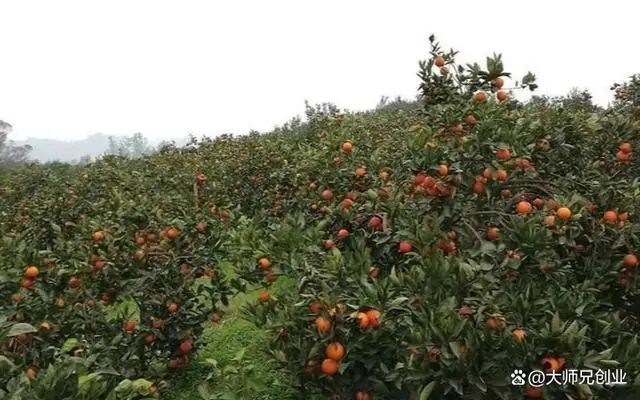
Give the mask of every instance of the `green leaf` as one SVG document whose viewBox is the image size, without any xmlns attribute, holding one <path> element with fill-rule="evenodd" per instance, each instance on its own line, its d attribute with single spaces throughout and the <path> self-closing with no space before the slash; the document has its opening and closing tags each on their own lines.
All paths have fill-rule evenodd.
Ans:
<svg viewBox="0 0 640 400">
<path fill-rule="evenodd" d="M 37 332 L 37 329 L 31 325 L 26 323 L 17 323 L 17 324 L 12 325 L 7 334 L 7 337 L 12 337 L 17 336 L 23 334 L 33 333 Z"/>
<path fill-rule="evenodd" d="M 78 377 L 78 386 L 80 391 L 84 393 L 86 393 L 91 388 L 91 384 L 99 377 L 99 373 L 94 372 L 87 375 L 83 375 Z"/>
<path fill-rule="evenodd" d="M 490 254 L 496 251 L 496 247 L 494 243 L 487 241 L 482 240 L 480 250 L 481 254 Z"/>
<path fill-rule="evenodd" d="M 461 344 L 458 342 L 451 342 L 450 341 L 449 346 L 454 354 L 457 358 L 460 358 L 463 353 Z"/>
<path fill-rule="evenodd" d="M 15 366 L 12 361 L 7 358 L 6 356 L 1 356 L 0 354 L 0 370 L 7 369 L 9 370 L 14 368 Z"/>
<path fill-rule="evenodd" d="M 132 389 L 140 394 L 146 394 L 153 385 L 153 383 L 147 380 L 143 379 L 138 379 L 132 382 Z"/>
<path fill-rule="evenodd" d="M 390 307 L 394 307 L 398 306 L 403 303 L 409 300 L 409 298 L 407 297 L 397 297 L 390 303 Z"/>
<path fill-rule="evenodd" d="M 243 348 L 234 356 L 236 357 L 232 358 L 232 361 L 236 361 L 238 362 L 242 360 L 244 356 L 246 349 L 247 348 Z"/>
<path fill-rule="evenodd" d="M 558 313 L 556 312 L 553 316 L 551 323 L 551 332 L 555 334 L 560 333 L 561 329 L 561 321 Z"/>
<path fill-rule="evenodd" d="M 78 342 L 78 340 L 74 338 L 68 338 L 64 343 L 61 348 L 61 353 L 66 353 L 72 350 L 77 346 Z"/>
<path fill-rule="evenodd" d="M 434 389 L 435 389 L 436 383 L 435 381 L 432 381 L 424 387 L 423 388 L 420 393 L 419 400 L 427 400 L 430 396 Z"/>
</svg>

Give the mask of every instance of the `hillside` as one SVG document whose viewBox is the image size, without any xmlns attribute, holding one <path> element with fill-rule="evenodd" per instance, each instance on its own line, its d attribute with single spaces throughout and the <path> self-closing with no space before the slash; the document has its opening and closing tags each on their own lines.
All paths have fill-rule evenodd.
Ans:
<svg viewBox="0 0 640 400">
<path fill-rule="evenodd" d="M 513 399 L 528 398 L 637 399 L 640 382 L 640 288 L 638 279 L 640 167 L 634 151 L 640 148 L 639 87 L 633 83 L 620 86 L 609 109 L 596 109 L 585 101 L 536 101 L 524 104 L 512 99 L 514 90 L 536 90 L 533 73 L 517 81 L 506 72 L 499 56 L 490 57 L 484 67 L 457 69 L 454 52 L 444 53 L 433 38 L 430 57 L 419 65 L 421 104 L 401 103 L 366 112 L 344 113 L 327 106 L 309 110 L 305 123 L 295 121 L 269 133 L 209 139 L 188 148 L 173 149 L 136 159 L 109 156 L 85 166 L 32 165 L 1 172 L 0 184 L 0 338 L 0 393 L 40 399 L 224 399 Z M 607 370 L 608 385 L 568 377 L 569 370 Z M 567 385 L 531 381 L 535 370 L 544 376 L 567 376 Z"/>
</svg>

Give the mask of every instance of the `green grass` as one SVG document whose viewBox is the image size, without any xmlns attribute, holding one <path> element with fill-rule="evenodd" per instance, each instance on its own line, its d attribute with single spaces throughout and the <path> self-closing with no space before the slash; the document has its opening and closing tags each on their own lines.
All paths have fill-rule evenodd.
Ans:
<svg viewBox="0 0 640 400">
<path fill-rule="evenodd" d="M 251 377 L 259 384 L 259 390 L 247 390 L 246 382 L 240 376 L 230 381 L 223 382 L 222 377 L 211 379 L 209 386 L 209 393 L 221 394 L 226 390 L 235 393 L 243 393 L 238 398 L 250 400 L 281 400 L 294 399 L 295 395 L 286 387 L 289 380 L 288 372 L 279 368 L 266 352 L 270 338 L 266 331 L 241 318 L 240 311 L 242 305 L 256 300 L 260 291 L 256 290 L 251 292 L 238 294 L 231 300 L 222 323 L 216 326 L 210 325 L 205 328 L 204 339 L 207 345 L 199 350 L 189 366 L 175 373 L 171 380 L 171 389 L 163 398 L 170 400 L 204 400 L 198 392 L 198 387 L 215 369 L 205 361 L 210 358 L 217 361 L 219 370 L 231 366 L 241 369 L 252 365 Z M 293 282 L 281 278 L 277 281 L 274 289 L 287 290 Z M 242 349 L 246 349 L 240 362 L 232 361 Z M 225 266 L 227 275 L 231 273 L 229 266 Z"/>
</svg>

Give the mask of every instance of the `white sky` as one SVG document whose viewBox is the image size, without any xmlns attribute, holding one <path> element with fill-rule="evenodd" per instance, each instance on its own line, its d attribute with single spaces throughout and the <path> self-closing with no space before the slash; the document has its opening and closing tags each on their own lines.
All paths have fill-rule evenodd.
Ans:
<svg viewBox="0 0 640 400">
<path fill-rule="evenodd" d="M 598 103 L 606 104 L 610 99 L 609 85 L 640 71 L 639 28 L 640 1 L 464 1 L 357 1 L 353 0 L 293 1 L 193 1 L 189 0 L 65 1 L 0 0 L 0 118 L 15 126 L 11 139 L 40 138 L 78 139 L 97 132 L 120 135 L 142 132 L 152 140 L 181 137 L 192 131 L 197 134 L 246 133 L 249 129 L 268 130 L 303 112 L 305 98 L 314 103 L 329 101 L 341 107 L 358 110 L 375 106 L 381 95 L 412 97 L 418 85 L 417 62 L 428 50 L 427 37 L 433 32 L 444 46 L 457 48 L 463 61 L 482 61 L 494 51 L 502 53 L 506 69 L 519 78 L 529 69 L 537 75 L 541 93 L 560 96 L 575 86 L 589 89 Z"/>
</svg>

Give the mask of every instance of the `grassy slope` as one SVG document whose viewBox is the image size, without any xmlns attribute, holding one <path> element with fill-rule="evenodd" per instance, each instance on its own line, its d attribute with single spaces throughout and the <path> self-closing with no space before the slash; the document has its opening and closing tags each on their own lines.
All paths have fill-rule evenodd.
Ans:
<svg viewBox="0 0 640 400">
<path fill-rule="evenodd" d="M 255 290 L 245 294 L 239 294 L 232 299 L 224 319 L 218 326 L 209 325 L 205 330 L 204 337 L 207 345 L 199 350 L 192 363 L 186 368 L 177 373 L 172 383 L 171 391 L 164 398 L 171 400 L 203 400 L 198 391 L 198 387 L 209 374 L 213 372 L 213 368 L 204 361 L 211 358 L 218 362 L 218 368 L 222 369 L 228 365 L 239 366 L 232 360 L 242 349 L 246 349 L 240 365 L 253 367 L 253 379 L 260 383 L 262 389 L 256 390 L 250 390 L 237 398 L 261 400 L 277 400 L 295 399 L 294 395 L 280 384 L 288 381 L 287 372 L 277 367 L 265 351 L 269 338 L 268 333 L 251 323 L 241 318 L 240 311 L 242 306 L 248 302 L 256 301 L 259 291 Z M 247 388 L 243 379 L 238 378 L 227 387 L 227 391 L 234 393 L 241 393 Z M 223 391 L 219 381 L 213 379 L 209 387 L 210 394 L 221 395 Z M 281 289 L 288 284 L 284 281 L 278 281 L 274 286 Z M 230 266 L 225 264 L 226 274 L 231 274 Z"/>
</svg>

